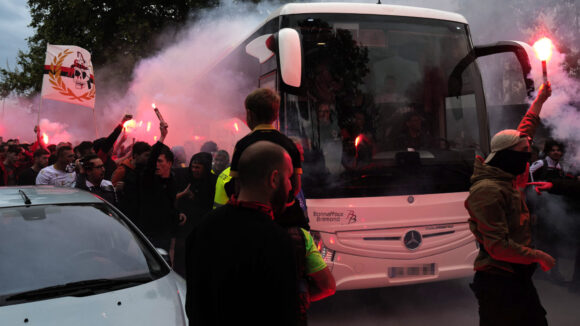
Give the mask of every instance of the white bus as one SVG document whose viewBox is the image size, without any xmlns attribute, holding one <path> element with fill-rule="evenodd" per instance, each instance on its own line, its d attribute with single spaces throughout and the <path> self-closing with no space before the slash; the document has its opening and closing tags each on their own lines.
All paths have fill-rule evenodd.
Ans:
<svg viewBox="0 0 580 326">
<path fill-rule="evenodd" d="M 278 127 L 284 133 L 301 141 L 305 152 L 303 183 L 312 233 L 324 258 L 335 277 L 338 290 L 393 286 L 471 276 L 478 249 L 468 226 L 464 201 L 467 197 L 475 156 L 489 152 L 490 133 L 482 80 L 475 58 L 508 51 L 518 59 L 521 79 L 531 92 L 534 82 L 525 78 L 531 69 L 526 52 L 517 42 L 501 42 L 493 45 L 476 47 L 472 44 L 467 20 L 458 14 L 421 8 L 375 4 L 332 3 L 298 3 L 283 5 L 221 63 L 248 79 L 247 92 L 256 87 L 269 87 L 278 91 L 282 99 Z"/>
</svg>

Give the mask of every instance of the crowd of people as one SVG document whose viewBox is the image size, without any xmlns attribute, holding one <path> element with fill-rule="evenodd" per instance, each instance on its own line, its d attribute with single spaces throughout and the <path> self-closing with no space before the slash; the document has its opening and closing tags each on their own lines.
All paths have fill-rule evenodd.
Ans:
<svg viewBox="0 0 580 326">
<path fill-rule="evenodd" d="M 280 98 L 273 90 L 258 89 L 247 96 L 245 103 L 247 124 L 252 131 L 238 142 L 231 156 L 212 142 L 207 142 L 186 164 L 183 148 L 170 149 L 165 143 L 169 125 L 161 120 L 159 141 L 152 145 L 140 141 L 124 148 L 122 135 L 123 124 L 132 117 L 126 115 L 108 137 L 82 142 L 74 148 L 70 142 L 47 146 L 41 141 L 40 130 L 36 128 L 37 141 L 29 146 L 12 139 L 0 145 L 0 185 L 50 185 L 83 189 L 101 197 L 117 207 L 143 232 L 154 246 L 166 250 L 175 270 L 187 278 L 186 310 L 191 322 L 202 324 L 232 324 L 242 320 L 251 320 L 253 324 L 306 325 L 309 303 L 334 294 L 336 285 L 333 277 L 317 249 L 309 232 L 309 221 L 301 186 L 303 153 L 299 144 L 272 126 L 278 118 Z M 529 200 L 532 193 L 523 191 L 528 186 L 534 186 L 538 194 L 547 191 L 564 196 L 573 207 L 580 192 L 580 181 L 565 172 L 561 163 L 566 148 L 563 143 L 550 139 L 545 142 L 543 158 L 531 160 L 531 141 L 540 122 L 540 110 L 551 94 L 551 85 L 545 82 L 517 129 L 500 131 L 491 140 L 491 154 L 475 161 L 470 193 L 465 203 L 469 216 L 469 225 L 479 245 L 479 253 L 474 264 L 476 272 L 471 287 L 478 300 L 481 325 L 546 325 L 546 315 L 532 280 L 536 264 L 546 272 L 556 266 L 557 245 L 549 236 L 559 231 L 550 228 L 552 216 L 541 209 L 544 203 Z M 580 251 L 577 247 L 573 282 L 580 282 Z M 247 300 L 248 293 L 263 298 L 258 312 L 253 300 Z M 563 278 L 556 267 L 550 275 L 561 282 Z M 534 231 L 543 249 L 536 247 L 532 238 Z"/>
<path fill-rule="evenodd" d="M 40 128 L 35 127 L 37 141 L 32 144 L 21 144 L 13 138 L 0 146 L 0 186 L 27 185 L 49 185 L 82 189 L 99 196 L 118 208 L 142 231 L 153 245 L 166 251 L 175 271 L 186 277 L 188 290 L 186 307 L 190 321 L 202 324 L 232 324 L 241 318 L 251 320 L 254 324 L 303 325 L 307 324 L 307 312 L 310 302 L 335 294 L 335 281 L 310 235 L 305 203 L 301 190 L 300 178 L 303 155 L 295 143 L 272 126 L 278 118 L 280 97 L 270 89 L 258 89 L 247 96 L 245 103 L 248 125 L 253 131 L 238 142 L 232 155 L 231 167 L 229 153 L 210 141 L 202 146 L 199 153 L 194 154 L 186 166 L 184 148 L 176 147 L 170 149 L 164 142 L 169 130 L 167 123 L 161 120 L 159 140 L 153 145 L 139 141 L 125 147 L 124 123 L 133 117 L 126 114 L 108 137 L 81 142 L 75 147 L 67 142 L 47 146 L 42 140 Z M 270 313 L 256 312 L 253 301 L 244 299 L 250 292 L 265 296 Z"/>
</svg>

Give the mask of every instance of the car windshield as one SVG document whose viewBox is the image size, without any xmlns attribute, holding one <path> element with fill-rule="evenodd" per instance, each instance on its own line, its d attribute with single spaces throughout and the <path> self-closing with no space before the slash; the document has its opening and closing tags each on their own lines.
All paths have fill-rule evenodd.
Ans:
<svg viewBox="0 0 580 326">
<path fill-rule="evenodd" d="M 286 94 L 280 118 L 281 130 L 301 143 L 305 153 L 303 187 L 308 198 L 323 198 L 377 196 L 457 192 L 467 190 L 475 153 L 479 151 L 482 137 L 479 126 L 483 102 L 482 89 L 478 72 L 474 64 L 467 67 L 456 84 L 449 81 L 455 67 L 471 51 L 467 26 L 461 23 L 418 18 L 367 15 L 321 14 L 317 15 L 298 15 L 287 17 L 286 26 L 294 28 L 301 34 L 304 54 L 304 88 L 302 93 Z"/>
<path fill-rule="evenodd" d="M 66 284 L 91 280 L 145 278 L 156 279 L 168 273 L 169 269 L 161 261 L 134 231 L 134 227 L 130 226 L 110 207 L 104 203 L 97 204 L 53 205 L 0 208 L 0 256 L 2 260 L 0 267 L 0 298 L 25 292 Z"/>
</svg>

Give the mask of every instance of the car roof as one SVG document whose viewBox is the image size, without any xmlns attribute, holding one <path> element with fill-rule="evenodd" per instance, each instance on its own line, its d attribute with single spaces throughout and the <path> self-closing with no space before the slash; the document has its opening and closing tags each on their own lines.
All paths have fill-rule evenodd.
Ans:
<svg viewBox="0 0 580 326">
<path fill-rule="evenodd" d="M 461 15 L 456 13 L 432 9 L 406 6 L 381 4 L 363 3 L 320 3 L 294 3 L 286 4 L 274 11 L 266 21 L 279 15 L 301 14 L 316 13 L 339 13 L 384 15 L 413 17 L 426 18 L 451 21 L 467 24 L 467 20 Z"/>
<path fill-rule="evenodd" d="M 91 193 L 80 189 L 65 187 L 60 187 L 43 185 L 41 186 L 22 186 L 0 187 L 0 208 L 4 207 L 25 206 L 25 198 L 20 191 L 22 191 L 30 200 L 30 205 L 72 204 L 79 203 L 102 203 L 103 201 Z"/>
</svg>

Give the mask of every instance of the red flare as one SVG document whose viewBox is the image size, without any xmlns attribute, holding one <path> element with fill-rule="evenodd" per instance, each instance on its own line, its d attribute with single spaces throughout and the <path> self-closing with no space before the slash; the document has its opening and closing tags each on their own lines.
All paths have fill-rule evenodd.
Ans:
<svg viewBox="0 0 580 326">
<path fill-rule="evenodd" d="M 239 127 L 237 123 L 234 123 L 234 128 L 236 132 L 239 132 Z"/>
<path fill-rule="evenodd" d="M 539 60 L 543 61 L 547 61 L 551 59 L 552 53 L 553 44 L 551 40 L 545 37 L 544 37 L 534 43 L 533 48 Z"/>
<path fill-rule="evenodd" d="M 151 128 L 151 122 L 150 121 L 148 122 L 147 123 L 146 131 L 149 132 Z"/>
<path fill-rule="evenodd" d="M 358 135 L 355 139 L 355 146 L 357 149 L 360 143 L 363 139 L 363 135 L 362 134 Z"/>
<path fill-rule="evenodd" d="M 131 120 L 126 121 L 123 125 L 125 132 L 130 133 L 135 127 L 136 129 L 137 124 L 135 120 L 131 119 Z"/>
<path fill-rule="evenodd" d="M 49 138 L 47 134 L 43 132 L 42 138 L 44 143 L 47 145 L 49 144 Z"/>
</svg>

